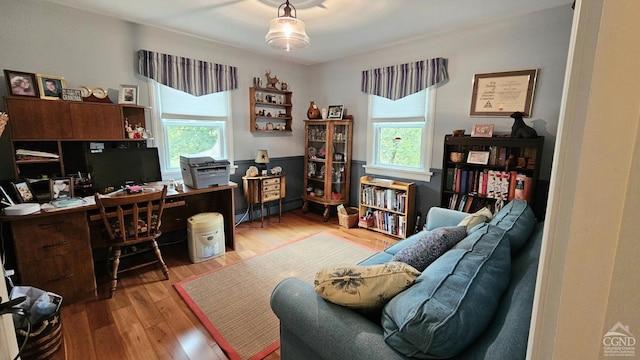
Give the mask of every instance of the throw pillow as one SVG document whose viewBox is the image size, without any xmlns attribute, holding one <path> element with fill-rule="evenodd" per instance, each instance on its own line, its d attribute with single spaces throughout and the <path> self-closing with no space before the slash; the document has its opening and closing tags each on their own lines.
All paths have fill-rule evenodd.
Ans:
<svg viewBox="0 0 640 360">
<path fill-rule="evenodd" d="M 514 199 L 501 209 L 489 223 L 503 229 L 509 234 L 511 243 L 510 245 L 512 254 L 514 254 L 520 250 L 528 240 L 536 224 L 535 214 L 525 200 L 518 199 Z"/>
<path fill-rule="evenodd" d="M 373 310 L 382 308 L 390 299 L 410 286 L 421 273 L 409 265 L 399 262 L 389 262 L 383 264 L 367 266 L 357 265 L 342 265 L 325 268 L 318 273 L 314 282 L 315 292 L 325 299 L 333 303 L 354 309 Z"/>
<path fill-rule="evenodd" d="M 466 226 L 467 233 L 471 233 L 471 230 L 476 226 L 483 223 L 488 222 L 493 218 L 493 213 L 486 207 L 478 211 L 465 217 L 457 226 Z"/>
<path fill-rule="evenodd" d="M 497 307 L 500 299 L 510 280 L 511 257 L 509 237 L 503 229 L 486 223 L 464 239 L 430 265 L 418 278 L 415 284 L 389 301 L 383 310 L 382 319 L 385 341 L 396 350 L 408 357 L 423 358 L 449 358 L 458 354 L 472 343 L 481 335 L 490 322 Z"/>
<path fill-rule="evenodd" d="M 465 226 L 458 226 L 454 227 L 443 227 L 428 231 L 424 231 L 420 233 L 421 238 L 414 243 L 401 250 L 392 257 L 391 261 L 399 261 L 410 265 L 420 272 L 424 271 L 430 264 L 464 238 L 467 234 Z"/>
</svg>

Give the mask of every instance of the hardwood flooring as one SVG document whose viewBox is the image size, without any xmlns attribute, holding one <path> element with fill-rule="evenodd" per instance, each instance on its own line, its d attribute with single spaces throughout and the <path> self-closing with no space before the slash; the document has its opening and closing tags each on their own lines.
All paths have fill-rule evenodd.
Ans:
<svg viewBox="0 0 640 360">
<path fill-rule="evenodd" d="M 252 256 L 283 244 L 322 231 L 326 231 L 379 250 L 396 243 L 395 238 L 371 231 L 357 228 L 347 229 L 340 226 L 336 217 L 323 223 L 321 214 L 310 213 L 304 214 L 299 210 L 283 213 L 282 222 L 278 223 L 277 215 L 265 220 L 265 226 L 261 229 L 259 220 L 252 223 L 245 222 L 236 227 L 236 251 L 229 251 L 223 256 L 193 265 L 189 260 L 186 242 L 165 246 L 161 250 L 170 272 L 170 280 L 165 280 L 159 268 L 154 265 L 124 274 L 119 280 L 118 287 L 112 299 L 106 299 L 108 282 L 102 280 L 98 282 L 98 299 L 64 306 L 61 310 L 65 347 L 57 353 L 55 358 L 71 360 L 114 359 L 228 359 L 198 319 L 185 304 L 172 285 L 179 281 Z M 279 360 L 281 354 L 277 351 L 268 356 L 266 360 Z"/>
</svg>

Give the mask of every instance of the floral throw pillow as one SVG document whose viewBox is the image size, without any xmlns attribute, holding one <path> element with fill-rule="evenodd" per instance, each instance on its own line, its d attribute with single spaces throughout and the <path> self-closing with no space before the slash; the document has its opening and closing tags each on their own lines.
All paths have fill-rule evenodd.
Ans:
<svg viewBox="0 0 640 360">
<path fill-rule="evenodd" d="M 409 265 L 399 262 L 390 262 L 382 264 L 365 266 L 361 265 L 339 265 L 325 268 L 319 271 L 314 282 L 315 292 L 323 298 L 333 303 L 354 309 L 371 310 L 381 309 L 390 299 L 412 285 L 421 273 Z"/>
</svg>

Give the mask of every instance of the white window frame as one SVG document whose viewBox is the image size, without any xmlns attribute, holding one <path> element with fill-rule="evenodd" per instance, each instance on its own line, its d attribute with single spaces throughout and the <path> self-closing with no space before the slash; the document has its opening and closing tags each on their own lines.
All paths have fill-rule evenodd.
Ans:
<svg viewBox="0 0 640 360">
<path fill-rule="evenodd" d="M 166 145 L 168 141 L 162 117 L 169 119 L 179 119 L 181 123 L 189 124 L 196 121 L 217 122 L 225 124 L 223 132 L 221 135 L 221 141 L 225 149 L 227 156 L 226 160 L 230 162 L 230 173 L 235 175 L 235 169 L 233 153 L 233 132 L 231 100 L 231 92 L 228 90 L 227 101 L 227 106 L 228 112 L 226 117 L 212 116 L 211 117 L 182 114 L 161 113 L 161 107 L 159 101 L 159 89 L 160 83 L 153 80 L 149 80 L 149 96 L 151 108 L 150 115 L 153 138 L 151 141 L 151 146 L 157 147 L 159 155 L 161 171 L 163 180 L 174 179 L 182 179 L 181 169 L 168 169 L 168 151 Z"/>
<path fill-rule="evenodd" d="M 433 138 L 435 118 L 436 88 L 432 87 L 426 89 L 425 100 L 425 114 L 421 117 L 389 118 L 372 118 L 372 100 L 374 95 L 369 95 L 368 102 L 368 114 L 366 160 L 365 173 L 375 175 L 429 182 L 433 174 L 431 170 L 433 147 L 434 143 Z M 391 124 L 396 123 L 403 126 L 409 123 L 417 123 L 419 122 L 423 123 L 422 132 L 421 160 L 419 169 L 378 164 L 377 159 L 377 138 L 376 134 L 377 124 Z"/>
</svg>

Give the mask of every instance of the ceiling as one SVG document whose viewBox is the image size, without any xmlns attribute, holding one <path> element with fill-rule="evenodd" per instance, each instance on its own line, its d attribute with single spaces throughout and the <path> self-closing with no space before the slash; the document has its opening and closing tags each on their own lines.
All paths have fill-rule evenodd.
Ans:
<svg viewBox="0 0 640 360">
<path fill-rule="evenodd" d="M 264 37 L 268 30 L 269 20 L 278 16 L 278 8 L 285 0 L 56 0 L 44 0 L 54 3 L 118 18 L 137 23 L 156 26 L 196 36 L 258 53 L 308 65 L 320 63 L 370 51 L 390 45 L 428 36 L 453 29 L 478 25 L 552 8 L 571 4 L 573 0 L 378 0 L 288 0 L 297 9 L 297 18 L 305 22 L 311 45 L 307 48 L 288 52 L 272 49 L 265 43 Z"/>
</svg>

